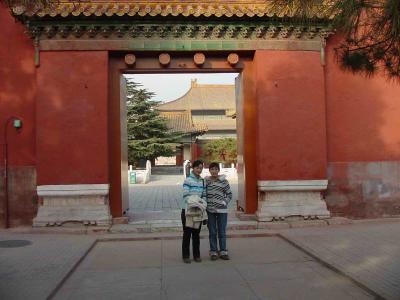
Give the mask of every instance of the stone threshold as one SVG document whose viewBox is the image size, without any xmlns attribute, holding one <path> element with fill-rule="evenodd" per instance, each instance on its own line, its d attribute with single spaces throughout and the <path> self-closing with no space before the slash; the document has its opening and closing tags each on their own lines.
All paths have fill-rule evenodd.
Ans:
<svg viewBox="0 0 400 300">
<path fill-rule="evenodd" d="M 155 220 L 144 224 L 116 224 L 109 226 L 91 226 L 77 225 L 72 227 L 63 226 L 41 227 L 22 227 L 0 230 L 0 231 L 16 233 L 41 234 L 95 234 L 108 235 L 116 237 L 120 235 L 125 236 L 129 233 L 143 237 L 149 234 L 159 236 L 167 235 L 181 236 L 182 228 L 180 222 L 173 220 Z M 390 218 L 368 219 L 354 220 L 341 217 L 333 217 L 333 218 L 321 220 L 292 220 L 268 222 L 246 221 L 228 221 L 227 232 L 241 232 L 244 234 L 251 231 L 253 235 L 280 230 L 300 228 L 345 225 L 350 225 L 376 223 L 400 222 L 400 217 Z M 203 233 L 208 231 L 206 225 L 201 228 Z"/>
<path fill-rule="evenodd" d="M 248 230 L 258 230 L 262 229 L 273 230 L 309 227 L 318 227 L 332 225 L 344 225 L 351 224 L 352 220 L 345 218 L 337 217 L 339 218 L 334 218 L 319 220 L 290 219 L 284 221 L 264 222 L 259 222 L 255 220 L 228 220 L 227 231 Z M 170 231 L 175 232 L 182 232 L 182 226 L 180 221 L 172 220 L 154 220 L 152 221 L 145 221 L 127 224 L 114 224 L 110 229 L 110 233 L 137 233 L 166 232 Z M 202 231 L 208 231 L 206 226 L 202 226 Z"/>
</svg>

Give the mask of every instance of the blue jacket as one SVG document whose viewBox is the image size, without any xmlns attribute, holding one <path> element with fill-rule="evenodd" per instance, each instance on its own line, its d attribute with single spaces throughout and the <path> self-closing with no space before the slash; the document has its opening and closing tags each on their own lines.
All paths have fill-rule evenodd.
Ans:
<svg viewBox="0 0 400 300">
<path fill-rule="evenodd" d="M 186 201 L 188 196 L 192 195 L 196 195 L 200 197 L 205 200 L 206 200 L 206 192 L 205 183 L 204 179 L 200 177 L 196 177 L 192 172 L 185 180 L 183 184 L 183 195 L 180 207 L 182 208 L 180 209 L 186 209 Z"/>
</svg>

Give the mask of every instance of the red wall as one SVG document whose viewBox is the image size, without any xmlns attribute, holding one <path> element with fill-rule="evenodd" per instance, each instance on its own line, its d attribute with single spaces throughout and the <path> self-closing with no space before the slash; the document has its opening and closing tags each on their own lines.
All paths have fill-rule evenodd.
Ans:
<svg viewBox="0 0 400 300">
<path fill-rule="evenodd" d="M 36 110 L 37 116 L 37 161 L 38 185 L 55 184 L 83 184 L 108 183 L 108 126 L 107 122 L 108 76 L 108 55 L 107 51 L 92 52 L 88 51 L 77 52 L 70 51 L 66 52 L 42 52 L 40 66 L 37 77 L 38 93 Z"/>
<path fill-rule="evenodd" d="M 334 38 L 328 43 L 327 52 L 326 80 L 327 98 L 327 109 L 328 113 L 327 124 L 329 146 L 328 151 L 330 161 L 363 161 L 400 160 L 400 82 L 390 82 L 383 76 L 377 76 L 370 78 L 363 76 L 356 76 L 349 72 L 343 72 L 336 60 L 334 53 L 334 47 L 338 45 L 338 38 Z"/>
<path fill-rule="evenodd" d="M 256 51 L 254 61 L 256 68 L 256 84 L 258 121 L 257 138 L 257 156 L 258 160 L 257 167 L 258 180 L 285 180 L 308 179 L 326 179 L 326 129 L 323 69 L 320 62 L 319 52 L 289 51 Z"/>
<path fill-rule="evenodd" d="M 0 39 L 0 134 L 0 143 L 3 143 L 4 124 L 10 116 L 16 116 L 22 118 L 23 122 L 23 129 L 18 135 L 11 125 L 8 127 L 9 161 L 9 166 L 31 166 L 35 164 L 35 116 L 34 112 L 35 88 L 35 79 L 34 52 L 32 41 L 25 35 L 23 26 L 15 21 L 6 8 L 0 4 L 0 26 L 1 30 Z M 0 155 L 2 163 L 3 161 L 3 150 L 1 148 Z"/>
<path fill-rule="evenodd" d="M 245 209 L 253 213 L 257 205 L 255 180 L 321 179 L 328 177 L 327 203 L 331 211 L 340 215 L 360 217 L 377 217 L 400 212 L 399 192 L 400 130 L 400 86 L 398 82 L 389 82 L 382 76 L 367 78 L 342 71 L 334 56 L 334 48 L 339 40 L 337 36 L 328 42 L 326 68 L 321 67 L 319 52 L 285 51 L 256 51 L 253 63 L 244 70 L 245 111 L 251 110 L 246 120 L 247 148 L 253 156 L 245 155 L 246 166 L 257 171 L 257 176 L 248 176 L 247 191 L 252 191 L 251 202 Z M 31 220 L 35 213 L 36 184 L 64 184 L 109 183 L 108 130 L 108 72 L 108 53 L 104 51 L 62 52 L 41 52 L 40 67 L 35 69 L 32 41 L 27 37 L 21 24 L 15 22 L 6 8 L 0 6 L 0 142 L 3 143 L 3 128 L 5 120 L 10 116 L 15 115 L 23 119 L 23 129 L 19 134 L 10 126 L 9 130 L 10 200 L 10 217 L 13 224 L 23 224 Z M 4 202 L 4 187 L 2 179 L 0 185 L 0 203 Z M 257 95 L 252 101 L 248 101 L 253 89 Z M 249 143 L 255 138 L 256 150 Z M 0 204 L 0 219 L 5 216 Z M 256 127 L 249 123 L 252 119 L 257 121 Z M 4 158 L 1 149 L 0 162 Z"/>
<path fill-rule="evenodd" d="M 329 162 L 328 173 L 329 184 L 326 199 L 329 209 L 333 215 L 348 216 L 355 218 L 375 218 L 385 216 L 400 215 L 400 108 L 400 82 L 391 82 L 380 73 L 370 78 L 343 71 L 335 58 L 334 48 L 340 43 L 339 37 L 334 37 L 329 42 L 327 48 L 326 82 L 327 98 L 327 116 L 328 158 Z"/>
<path fill-rule="evenodd" d="M 0 3 L 0 123 L 0 227 L 5 227 L 5 199 L 4 160 L 4 127 L 6 122 L 12 115 L 23 120 L 23 128 L 18 132 L 13 128 L 11 123 L 7 126 L 8 140 L 8 215 L 9 226 L 29 225 L 36 213 L 37 202 L 36 191 L 35 146 L 35 79 L 34 52 L 31 39 L 24 33 L 24 27 L 15 21 L 4 6 Z"/>
</svg>

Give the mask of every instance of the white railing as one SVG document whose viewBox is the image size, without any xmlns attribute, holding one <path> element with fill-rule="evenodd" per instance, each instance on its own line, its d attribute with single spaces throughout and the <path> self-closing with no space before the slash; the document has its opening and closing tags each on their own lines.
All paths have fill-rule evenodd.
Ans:
<svg viewBox="0 0 400 300">
<path fill-rule="evenodd" d="M 144 184 L 149 182 L 150 181 L 151 169 L 151 163 L 148 159 L 147 161 L 146 164 L 146 169 L 137 169 L 133 170 L 132 165 L 129 166 L 128 176 L 128 180 L 130 184 L 135 184 L 139 183 Z"/>
<path fill-rule="evenodd" d="M 220 166 L 220 170 L 219 174 L 221 175 L 225 175 L 228 180 L 237 180 L 237 170 L 233 164 L 228 168 L 224 168 L 221 163 Z M 187 176 L 187 172 L 189 172 L 188 164 L 191 162 L 187 160 L 183 163 L 184 178 L 188 177 Z M 201 175 L 203 178 L 211 175 L 208 168 L 203 168 L 202 174 Z"/>
</svg>

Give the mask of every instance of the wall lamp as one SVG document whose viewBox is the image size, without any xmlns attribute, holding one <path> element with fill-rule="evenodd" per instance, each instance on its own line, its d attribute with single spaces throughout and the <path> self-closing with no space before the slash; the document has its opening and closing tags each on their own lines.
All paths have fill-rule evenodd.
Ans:
<svg viewBox="0 0 400 300">
<path fill-rule="evenodd" d="M 18 133 L 22 130 L 22 127 L 23 123 L 21 118 L 13 116 L 11 116 L 5 121 L 4 126 L 4 133 L 3 137 L 4 145 L 3 143 L 4 151 L 4 181 L 5 193 L 4 206 L 5 224 L 5 228 L 9 228 L 9 216 L 8 183 L 8 143 L 7 136 L 8 128 L 11 123 Z"/>
</svg>

